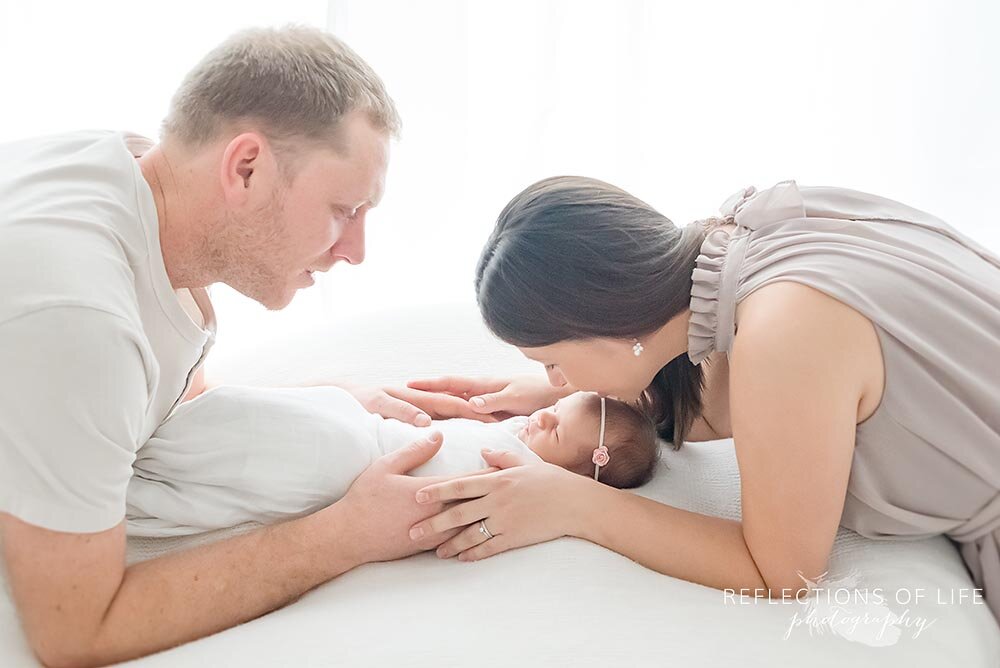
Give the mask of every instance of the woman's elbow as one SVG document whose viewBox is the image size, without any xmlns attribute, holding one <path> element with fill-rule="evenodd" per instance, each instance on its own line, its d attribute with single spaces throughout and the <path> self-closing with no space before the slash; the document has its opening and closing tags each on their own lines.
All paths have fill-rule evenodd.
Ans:
<svg viewBox="0 0 1000 668">
<path fill-rule="evenodd" d="M 826 574 L 827 558 L 766 559 L 757 557 L 748 549 L 763 586 L 762 596 L 774 599 L 800 598 L 819 584 L 819 580 Z"/>
</svg>

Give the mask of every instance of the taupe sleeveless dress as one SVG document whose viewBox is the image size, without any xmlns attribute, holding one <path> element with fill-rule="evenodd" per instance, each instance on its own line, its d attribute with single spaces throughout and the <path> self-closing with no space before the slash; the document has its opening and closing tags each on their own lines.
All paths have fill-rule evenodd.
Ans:
<svg viewBox="0 0 1000 668">
<path fill-rule="evenodd" d="M 857 427 L 856 445 L 841 524 L 869 538 L 924 537 L 943 533 L 957 542 L 964 560 L 995 616 L 1000 620 L 1000 259 L 935 217 L 893 201 L 856 191 L 822 187 L 799 187 L 791 181 L 757 193 L 751 187 L 729 198 L 721 213 L 737 224 L 736 230 L 716 229 L 704 241 L 693 275 L 689 355 L 697 365 L 712 351 L 731 351 L 736 305 L 754 290 L 780 280 L 808 285 L 854 308 L 874 323 L 883 353 L 886 377 L 883 399 L 875 414 Z"/>
</svg>

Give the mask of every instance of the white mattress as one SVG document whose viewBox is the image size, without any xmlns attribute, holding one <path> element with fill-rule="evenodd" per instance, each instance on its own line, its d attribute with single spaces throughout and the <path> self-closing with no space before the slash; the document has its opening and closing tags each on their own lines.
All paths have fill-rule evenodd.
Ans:
<svg viewBox="0 0 1000 668">
<path fill-rule="evenodd" d="M 910 542 L 870 541 L 841 528 L 830 563 L 833 576 L 857 571 L 864 585 L 887 593 L 886 607 L 910 620 L 920 617 L 932 623 L 914 639 L 915 627 L 902 627 L 896 643 L 878 648 L 862 642 L 862 630 L 846 638 L 828 631 L 820 635 L 801 626 L 785 637 L 795 612 L 806 612 L 798 603 L 737 604 L 719 591 L 655 573 L 613 552 L 576 539 L 563 539 L 468 564 L 427 555 L 359 568 L 311 592 L 292 605 L 234 629 L 128 664 L 144 668 L 163 666 L 429 666 L 455 665 L 600 666 L 731 665 L 747 667 L 783 665 L 828 666 L 1000 666 L 1000 630 L 985 605 L 940 603 L 936 593 L 973 588 L 955 548 L 944 538 Z M 219 354 L 209 360 L 209 376 L 247 384 L 288 384 L 330 376 L 390 382 L 439 373 L 509 373 L 538 369 L 484 332 L 471 306 L 444 306 L 340 322 L 336 327 L 294 336 L 255 350 L 252 356 Z M 731 441 L 719 441 L 665 452 L 658 475 L 639 493 L 689 510 L 732 518 L 739 518 L 739 477 Z M 0 666 L 34 665 L 16 626 L 12 604 L 0 599 Z M 130 540 L 130 561 L 189 546 L 190 539 Z M 918 605 L 899 605 L 892 599 L 897 590 L 926 592 Z"/>
</svg>

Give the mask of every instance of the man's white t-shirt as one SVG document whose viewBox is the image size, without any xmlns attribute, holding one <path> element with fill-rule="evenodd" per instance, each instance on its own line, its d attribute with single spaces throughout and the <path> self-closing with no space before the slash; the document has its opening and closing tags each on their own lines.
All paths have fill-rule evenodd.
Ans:
<svg viewBox="0 0 1000 668">
<path fill-rule="evenodd" d="M 124 519 L 127 489 L 136 452 L 182 399 L 214 340 L 215 318 L 207 293 L 203 288 L 175 292 L 168 279 L 159 241 L 159 225 L 153 195 L 135 159 L 152 144 L 142 137 L 107 131 L 85 131 L 0 145 L 0 510 L 31 524 L 58 531 L 86 533 L 109 529 Z M 198 308 L 189 313 L 181 299 Z"/>
</svg>

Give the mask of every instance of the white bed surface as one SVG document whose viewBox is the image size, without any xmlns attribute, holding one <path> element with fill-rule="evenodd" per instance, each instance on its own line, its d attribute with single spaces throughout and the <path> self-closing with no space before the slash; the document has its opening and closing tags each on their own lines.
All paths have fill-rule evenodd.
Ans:
<svg viewBox="0 0 1000 668">
<path fill-rule="evenodd" d="M 915 627 L 904 628 L 895 644 L 877 648 L 830 633 L 812 635 L 802 626 L 784 637 L 800 604 L 760 602 L 746 606 L 728 602 L 722 592 L 654 573 L 611 551 L 568 537 L 471 564 L 424 555 L 397 562 L 366 565 L 310 592 L 294 604 L 236 628 L 129 664 L 144 668 L 163 666 L 437 666 L 458 665 L 597 666 L 736 665 L 747 668 L 779 665 L 838 666 L 1000 666 L 1000 630 L 985 605 L 937 603 L 935 593 L 973 587 L 955 549 L 945 537 L 917 542 L 870 541 L 842 528 L 829 565 L 834 576 L 855 569 L 868 587 L 880 587 L 891 598 L 886 606 L 901 615 L 906 607 L 891 600 L 896 590 L 925 590 L 928 598 L 910 608 L 907 619 L 921 617 L 933 623 L 914 639 Z M 470 306 L 449 306 L 346 321 L 334 328 L 298 335 L 255 351 L 252 357 L 218 355 L 209 359 L 209 376 L 247 384 L 289 384 L 331 376 L 391 382 L 440 373 L 490 374 L 538 370 L 515 351 L 493 341 Z M 731 441 L 689 445 L 678 452 L 666 451 L 655 479 L 640 493 L 696 512 L 739 518 L 739 477 Z M 0 666 L 33 665 L 7 598 L 0 599 Z M 192 544 L 183 540 L 130 540 L 130 559 L 144 558 Z"/>
</svg>

